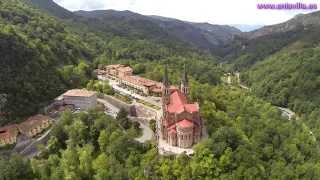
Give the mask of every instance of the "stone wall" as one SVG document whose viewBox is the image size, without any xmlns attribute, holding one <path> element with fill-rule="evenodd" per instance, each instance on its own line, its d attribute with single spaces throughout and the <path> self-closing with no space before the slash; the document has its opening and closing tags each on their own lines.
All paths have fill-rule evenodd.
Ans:
<svg viewBox="0 0 320 180">
<path fill-rule="evenodd" d="M 144 118 L 153 119 L 157 119 L 157 111 L 140 104 L 128 104 L 124 102 L 119 100 L 114 97 L 106 95 L 104 95 L 104 99 L 117 108 L 121 109 L 122 108 L 126 110 L 131 116 L 134 116 Z"/>
<path fill-rule="evenodd" d="M 104 99 L 117 108 L 121 109 L 122 108 L 126 110 L 128 112 L 130 112 L 130 110 L 133 105 L 129 104 L 128 104 L 113 97 L 108 95 L 104 95 L 104 97 L 103 95 Z"/>
<path fill-rule="evenodd" d="M 138 117 L 142 117 L 146 118 L 155 119 L 156 121 L 157 117 L 157 111 L 153 110 L 153 109 L 146 107 L 140 104 L 135 104 L 136 113 Z"/>
</svg>

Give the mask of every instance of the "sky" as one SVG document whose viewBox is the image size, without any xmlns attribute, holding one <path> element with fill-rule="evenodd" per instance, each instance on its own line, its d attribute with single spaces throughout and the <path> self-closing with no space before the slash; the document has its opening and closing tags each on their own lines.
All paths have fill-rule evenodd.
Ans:
<svg viewBox="0 0 320 180">
<path fill-rule="evenodd" d="M 257 3 L 295 3 L 299 2 L 306 3 L 314 3 L 318 5 L 318 10 L 320 7 L 320 0 L 53 0 L 57 3 L 67 9 L 72 11 L 81 10 L 103 10 L 107 9 L 122 10 L 128 10 L 145 15 L 156 15 L 194 22 L 207 22 L 213 24 L 229 24 L 233 25 L 235 24 L 258 25 L 268 25 L 280 23 L 290 19 L 296 15 L 302 13 L 309 13 L 312 11 L 300 10 L 257 10 Z"/>
</svg>

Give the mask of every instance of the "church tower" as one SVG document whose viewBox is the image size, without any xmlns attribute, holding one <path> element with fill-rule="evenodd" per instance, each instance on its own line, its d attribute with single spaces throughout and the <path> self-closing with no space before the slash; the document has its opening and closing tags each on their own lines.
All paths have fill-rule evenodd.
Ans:
<svg viewBox="0 0 320 180">
<path fill-rule="evenodd" d="M 186 68 L 186 64 L 184 64 L 184 70 L 182 74 L 181 83 L 180 89 L 182 93 L 184 93 L 187 97 L 189 94 L 189 85 L 187 72 Z"/>
</svg>

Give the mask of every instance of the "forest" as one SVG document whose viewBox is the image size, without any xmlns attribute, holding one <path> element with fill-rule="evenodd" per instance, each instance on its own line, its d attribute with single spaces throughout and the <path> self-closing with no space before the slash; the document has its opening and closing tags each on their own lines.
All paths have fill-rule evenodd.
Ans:
<svg viewBox="0 0 320 180">
<path fill-rule="evenodd" d="M 0 162 L 0 179 L 216 179 L 316 179 L 320 176 L 319 151 L 319 134 L 310 134 L 310 129 L 304 124 L 306 120 L 296 119 L 290 121 L 282 117 L 277 109 L 269 103 L 267 103 L 236 88 L 220 86 L 213 87 L 208 84 L 203 84 L 193 81 L 192 86 L 191 99 L 199 99 L 202 105 L 202 114 L 210 137 L 204 140 L 195 147 L 195 154 L 191 156 L 182 155 L 176 156 L 159 156 L 154 142 L 140 144 L 134 140 L 132 126 L 125 131 L 119 128 L 118 121 L 106 115 L 97 109 L 92 110 L 88 113 L 73 114 L 66 112 L 61 116 L 59 123 L 54 126 L 47 148 L 42 148 L 43 150 L 39 157 L 29 160 L 23 159 L 18 156 L 13 156 L 9 159 L 3 157 Z"/>
<path fill-rule="evenodd" d="M 320 100 L 318 95 L 320 92 L 320 66 L 319 62 L 320 54 L 319 48 L 320 40 L 318 36 L 319 32 L 318 28 L 310 28 L 304 36 L 281 49 L 281 50 L 270 55 L 256 63 L 252 64 L 251 67 L 245 70 L 242 78 L 244 79 L 245 83 L 252 87 L 254 93 L 277 106 L 288 107 L 299 114 L 306 114 L 311 112 L 320 108 Z"/>
<path fill-rule="evenodd" d="M 115 119 L 106 115 L 98 108 L 85 113 L 73 114 L 67 111 L 60 118 L 58 123 L 54 125 L 48 145 L 40 147 L 41 153 L 38 157 L 27 159 L 15 154 L 8 156 L 0 156 L 0 180 L 33 179 L 68 179 L 72 180 L 83 179 L 241 179 L 318 179 L 320 175 L 320 121 L 319 98 L 317 94 L 319 90 L 319 44 L 313 33 L 294 43 L 289 38 L 271 51 L 263 53 L 266 48 L 261 45 L 255 46 L 257 51 L 251 50 L 252 58 L 237 61 L 244 71 L 243 80 L 254 89 L 251 93 L 236 87 L 224 85 L 219 80 L 224 71 L 218 64 L 221 59 L 179 43 L 164 44 L 140 37 L 123 37 L 99 31 L 74 22 L 66 22 L 47 14 L 19 0 L 0 1 L 0 52 L 2 56 L 0 62 L 0 125 L 19 121 L 39 111 L 56 97 L 69 88 L 95 88 L 95 76 L 92 72 L 96 68 L 103 65 L 118 63 L 127 64 L 134 68 L 135 73 L 159 81 L 162 77 L 164 64 L 168 64 L 171 83 L 178 85 L 183 64 L 187 63 L 190 76 L 191 89 L 190 98 L 200 103 L 202 116 L 209 136 L 194 147 L 195 151 L 194 155 L 164 156 L 159 155 L 154 141 L 142 144 L 135 141 L 134 137 L 139 134 L 137 125 L 129 122 L 124 112 Z M 298 113 L 298 116 L 288 121 L 274 105 L 288 106 Z M 97 87 L 101 92 L 112 93 L 108 87 Z M 269 45 L 276 42 L 269 40 Z"/>
</svg>

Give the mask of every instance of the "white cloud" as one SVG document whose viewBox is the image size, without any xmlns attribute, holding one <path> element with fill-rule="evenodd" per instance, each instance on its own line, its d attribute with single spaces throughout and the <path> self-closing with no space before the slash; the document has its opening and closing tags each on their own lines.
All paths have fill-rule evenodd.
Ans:
<svg viewBox="0 0 320 180">
<path fill-rule="evenodd" d="M 287 20 L 299 13 L 307 13 L 308 11 L 277 10 L 259 10 L 255 7 L 257 3 L 287 3 L 285 2 L 294 3 L 298 2 L 309 3 L 317 3 L 320 8 L 319 0 L 240 0 L 54 0 L 60 5 L 70 10 L 90 10 L 105 9 L 128 10 L 147 15 L 157 15 L 195 22 L 207 22 L 217 24 L 273 24 L 282 22 Z"/>
</svg>

